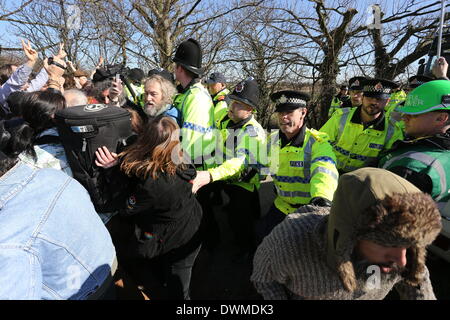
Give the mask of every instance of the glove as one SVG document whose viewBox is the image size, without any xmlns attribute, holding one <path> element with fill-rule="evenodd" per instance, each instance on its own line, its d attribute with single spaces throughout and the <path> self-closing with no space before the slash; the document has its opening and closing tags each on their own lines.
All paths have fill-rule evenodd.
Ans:
<svg viewBox="0 0 450 320">
<path fill-rule="evenodd" d="M 330 201 L 327 199 L 320 197 L 315 197 L 313 198 L 312 198 L 309 204 L 322 207 L 331 207 L 331 201 Z"/>
</svg>

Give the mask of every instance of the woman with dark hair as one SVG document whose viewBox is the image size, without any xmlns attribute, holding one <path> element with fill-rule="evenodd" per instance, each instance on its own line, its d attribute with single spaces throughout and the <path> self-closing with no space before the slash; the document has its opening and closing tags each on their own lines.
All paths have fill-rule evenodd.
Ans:
<svg viewBox="0 0 450 320">
<path fill-rule="evenodd" d="M 202 210 L 193 193 L 191 181 L 196 177 L 196 171 L 193 165 L 183 164 L 179 133 L 179 127 L 171 118 L 159 116 L 146 125 L 134 144 L 117 156 L 111 153 L 105 148 L 97 150 L 97 165 L 108 167 L 119 162 L 113 159 L 120 159 L 120 168 L 133 180 L 131 193 L 127 200 L 126 208 L 121 212 L 121 216 L 131 219 L 134 229 L 132 236 L 122 248 L 117 248 L 119 255 L 125 255 L 129 258 L 149 259 L 164 270 L 170 299 L 189 299 L 189 288 L 192 269 L 194 263 L 200 249 L 200 238 L 199 231 L 202 214 Z"/>
<path fill-rule="evenodd" d="M 58 132 L 53 121 L 54 115 L 57 111 L 66 108 L 66 103 L 64 98 L 61 94 L 54 91 L 37 91 L 39 92 L 27 93 L 23 96 L 20 109 L 24 123 L 14 128 L 14 132 L 20 137 L 20 141 L 24 144 L 24 151 L 19 156 L 20 160 L 28 164 L 41 168 L 52 168 L 64 171 L 68 175 L 72 176 L 72 172 L 68 163 L 64 149 L 60 141 Z"/>
</svg>

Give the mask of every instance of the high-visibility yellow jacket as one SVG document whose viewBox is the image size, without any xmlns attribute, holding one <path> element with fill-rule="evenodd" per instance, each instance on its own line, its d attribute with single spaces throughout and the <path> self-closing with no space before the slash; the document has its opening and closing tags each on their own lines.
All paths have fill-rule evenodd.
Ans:
<svg viewBox="0 0 450 320">
<path fill-rule="evenodd" d="M 375 161 L 379 155 L 380 151 L 389 149 L 395 141 L 403 139 L 403 133 L 398 123 L 390 118 L 388 114 L 384 113 L 377 123 L 365 128 L 359 119 L 361 107 L 355 108 L 346 108 L 337 110 L 329 120 L 323 126 L 319 131 L 327 133 L 337 159 L 337 168 L 345 172 L 349 172 L 368 165 Z"/>
<path fill-rule="evenodd" d="M 215 146 L 214 119 L 214 110 L 212 100 L 208 92 L 200 82 L 195 82 L 186 88 L 184 92 L 177 94 L 174 99 L 174 104 L 176 108 L 180 110 L 182 119 L 181 136 L 181 144 L 183 149 L 190 157 L 194 165 L 201 166 L 205 169 L 212 165 L 214 161 L 213 157 Z"/>
<path fill-rule="evenodd" d="M 224 180 L 244 188 L 249 191 L 253 191 L 260 186 L 259 169 L 263 167 L 262 159 L 266 154 L 266 136 L 263 128 L 252 116 L 248 119 L 241 122 L 235 125 L 226 114 L 219 122 L 219 127 L 221 134 L 221 139 L 218 139 L 218 145 L 215 156 L 217 166 L 207 170 L 211 173 L 212 181 Z M 221 148 L 223 154 L 218 154 Z"/>
<path fill-rule="evenodd" d="M 128 99 L 138 105 L 142 107 L 144 106 L 144 85 L 142 85 L 138 86 L 132 83 L 130 83 L 130 85 L 132 88 L 136 96 L 134 98 L 127 86 L 124 85 L 125 90 L 125 94 L 126 94 Z"/>
<path fill-rule="evenodd" d="M 330 118 L 336 110 L 342 106 L 342 102 L 336 95 L 332 100 L 328 114 L 328 118 Z"/>
<path fill-rule="evenodd" d="M 319 132 L 313 129 L 309 129 L 304 126 L 298 136 L 284 146 L 280 145 L 285 137 L 282 132 L 276 131 L 269 136 L 268 141 L 270 170 L 277 192 L 277 196 L 274 202 L 275 206 L 281 211 L 287 214 L 294 212 L 300 206 L 309 203 L 312 198 L 321 197 L 332 201 L 334 193 L 337 187 L 338 177 L 338 172 L 336 168 L 336 157 L 325 133 Z M 282 139 L 280 135 L 284 136 Z"/>
<path fill-rule="evenodd" d="M 389 103 L 385 106 L 385 110 L 388 114 L 389 113 L 395 110 L 396 106 L 400 103 L 406 100 L 406 93 L 402 90 L 400 90 L 391 94 Z"/>
<path fill-rule="evenodd" d="M 214 114 L 215 124 L 218 129 L 219 127 L 219 123 L 223 117 L 227 114 L 228 108 L 228 102 L 227 95 L 231 92 L 226 88 L 216 94 L 213 99 L 214 109 Z"/>
</svg>

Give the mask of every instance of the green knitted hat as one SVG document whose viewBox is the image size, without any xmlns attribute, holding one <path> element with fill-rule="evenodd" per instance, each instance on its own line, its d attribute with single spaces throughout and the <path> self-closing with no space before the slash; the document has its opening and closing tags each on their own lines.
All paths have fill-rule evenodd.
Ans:
<svg viewBox="0 0 450 320">
<path fill-rule="evenodd" d="M 416 115 L 439 110 L 446 110 L 450 111 L 450 81 L 446 80 L 434 80 L 421 85 L 409 93 L 403 106 L 397 107 L 396 111 L 407 114 Z"/>
</svg>

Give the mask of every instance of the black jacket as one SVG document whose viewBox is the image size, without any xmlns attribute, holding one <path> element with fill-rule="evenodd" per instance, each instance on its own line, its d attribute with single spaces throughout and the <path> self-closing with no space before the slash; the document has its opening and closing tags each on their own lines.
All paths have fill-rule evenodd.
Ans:
<svg viewBox="0 0 450 320">
<path fill-rule="evenodd" d="M 134 227 L 134 232 L 127 247 L 130 255 L 148 259 L 165 254 L 173 250 L 184 246 L 198 238 L 200 224 L 202 216 L 202 210 L 192 191 L 192 185 L 189 181 L 194 179 L 196 175 L 195 167 L 191 166 L 187 169 L 178 171 L 173 177 L 161 172 L 156 180 L 149 176 L 146 180 L 134 179 L 131 195 L 127 199 L 126 207 L 121 213 L 122 217 L 129 217 Z"/>
</svg>

